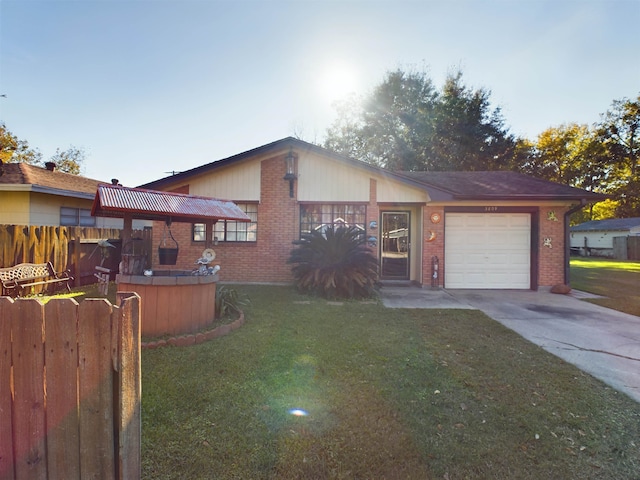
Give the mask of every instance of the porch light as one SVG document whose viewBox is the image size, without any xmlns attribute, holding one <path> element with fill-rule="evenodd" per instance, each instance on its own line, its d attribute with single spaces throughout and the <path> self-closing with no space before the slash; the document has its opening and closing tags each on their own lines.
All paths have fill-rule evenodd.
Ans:
<svg viewBox="0 0 640 480">
<path fill-rule="evenodd" d="M 294 195 L 294 187 L 293 189 L 294 182 L 297 178 L 297 175 L 295 173 L 295 161 L 296 157 L 291 148 L 290 150 L 285 158 L 286 164 L 286 173 L 284 177 L 283 176 L 284 180 L 289 181 L 289 194 L 292 199 Z"/>
</svg>

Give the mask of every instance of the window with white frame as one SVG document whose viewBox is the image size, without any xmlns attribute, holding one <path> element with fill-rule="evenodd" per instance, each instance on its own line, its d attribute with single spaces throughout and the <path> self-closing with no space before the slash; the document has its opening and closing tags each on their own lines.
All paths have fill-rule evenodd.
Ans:
<svg viewBox="0 0 640 480">
<path fill-rule="evenodd" d="M 250 219 L 250 222 L 242 222 L 227 220 L 220 220 L 214 225 L 213 238 L 219 242 L 257 242 L 257 215 L 258 203 L 235 203 L 239 208 L 245 212 Z M 202 242 L 206 241 L 206 224 L 193 224 L 193 233 L 192 238 L 194 242 Z"/>
<path fill-rule="evenodd" d="M 60 207 L 60 226 L 81 226 L 92 227 L 96 225 L 96 219 L 91 214 L 91 210 L 87 209 L 67 207 Z"/>
</svg>

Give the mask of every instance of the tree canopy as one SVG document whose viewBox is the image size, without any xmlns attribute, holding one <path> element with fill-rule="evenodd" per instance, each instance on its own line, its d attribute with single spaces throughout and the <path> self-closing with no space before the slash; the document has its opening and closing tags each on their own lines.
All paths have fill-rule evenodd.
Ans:
<svg viewBox="0 0 640 480">
<path fill-rule="evenodd" d="M 13 162 L 22 162 L 39 165 L 42 160 L 42 155 L 36 148 L 35 150 L 31 148 L 26 140 L 21 140 L 9 131 L 3 123 L 0 123 L 0 160 L 6 163 Z"/>
<path fill-rule="evenodd" d="M 489 91 L 483 88 L 474 89 L 464 84 L 461 71 L 448 75 L 442 87 L 438 89 L 426 72 L 397 69 L 386 74 L 383 80 L 368 96 L 350 98 L 337 105 L 337 119 L 327 131 L 324 146 L 339 153 L 396 171 L 474 171 L 508 169 L 521 171 L 544 179 L 610 195 L 612 200 L 593 206 L 584 219 L 640 216 L 640 95 L 635 99 L 625 98 L 613 101 L 608 111 L 601 115 L 600 121 L 588 126 L 570 123 L 546 129 L 534 140 L 514 137 L 507 128 L 500 109 L 491 107 Z"/>
<path fill-rule="evenodd" d="M 41 153 L 36 149 L 31 148 L 26 140 L 22 140 L 9 131 L 3 123 L 0 123 L 0 161 L 7 163 L 18 163 L 22 162 L 38 166 L 43 166 L 45 162 Z M 86 155 L 83 149 L 71 145 L 68 149 L 64 150 L 57 148 L 55 153 L 48 161 L 55 163 L 58 170 L 68 173 L 78 175 L 81 173 L 81 167 L 86 157 Z"/>
<path fill-rule="evenodd" d="M 626 99 L 614 100 L 609 110 L 601 116 L 601 120 L 596 126 L 596 137 L 604 148 L 607 161 L 608 177 L 607 193 L 611 193 L 619 203 L 615 213 L 620 217 L 629 217 L 640 216 L 640 95 L 635 99 Z"/>
<path fill-rule="evenodd" d="M 425 71 L 404 71 L 399 69 L 388 73 L 385 78 L 368 97 L 360 99 L 354 97 L 338 105 L 338 118 L 328 130 L 324 146 L 340 153 L 396 171 L 491 170 L 509 168 L 517 142 L 506 127 L 499 108 L 492 109 L 489 99 L 491 93 L 483 88 L 475 90 L 463 84 L 461 71 L 448 75 L 441 91 L 436 88 Z"/>
<path fill-rule="evenodd" d="M 586 125 L 568 124 L 550 128 L 541 133 L 534 142 L 521 141 L 520 146 L 519 164 L 523 171 L 541 178 L 601 193 L 611 195 L 612 200 L 595 206 L 584 220 L 607 218 L 614 216 L 621 218 L 640 216 L 640 96 L 635 100 L 624 99 L 613 101 L 609 110 L 601 115 L 601 120 L 591 126 Z"/>
</svg>

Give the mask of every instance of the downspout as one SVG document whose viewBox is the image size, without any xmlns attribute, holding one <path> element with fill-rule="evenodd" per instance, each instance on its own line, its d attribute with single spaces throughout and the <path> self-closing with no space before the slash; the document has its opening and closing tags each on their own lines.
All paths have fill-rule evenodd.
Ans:
<svg viewBox="0 0 640 480">
<path fill-rule="evenodd" d="M 579 204 L 569 209 L 564 215 L 565 246 L 564 261 L 565 265 L 564 272 L 564 284 L 569 286 L 570 280 L 570 216 L 574 213 L 582 209 L 583 207 L 589 203 L 585 199 L 581 199 Z"/>
</svg>

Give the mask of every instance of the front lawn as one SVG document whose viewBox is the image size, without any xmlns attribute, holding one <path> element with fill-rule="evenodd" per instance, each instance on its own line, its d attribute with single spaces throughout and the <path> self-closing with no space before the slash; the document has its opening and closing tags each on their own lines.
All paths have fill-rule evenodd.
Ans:
<svg viewBox="0 0 640 480">
<path fill-rule="evenodd" d="M 142 459 L 144 479 L 409 479 L 444 478 L 541 479 L 635 478 L 640 470 L 640 405 L 527 341 L 476 310 L 415 310 L 385 309 L 380 303 L 333 302 L 297 295 L 290 287 L 238 287 L 252 299 L 245 309 L 247 324 L 229 335 L 194 347 L 171 347 L 143 351 Z"/>
<path fill-rule="evenodd" d="M 604 298 L 588 300 L 594 303 L 638 316 L 640 316 L 640 262 L 622 261 L 592 257 L 572 257 L 570 264 L 570 274 L 571 286 L 577 289 L 603 296 Z"/>
</svg>

